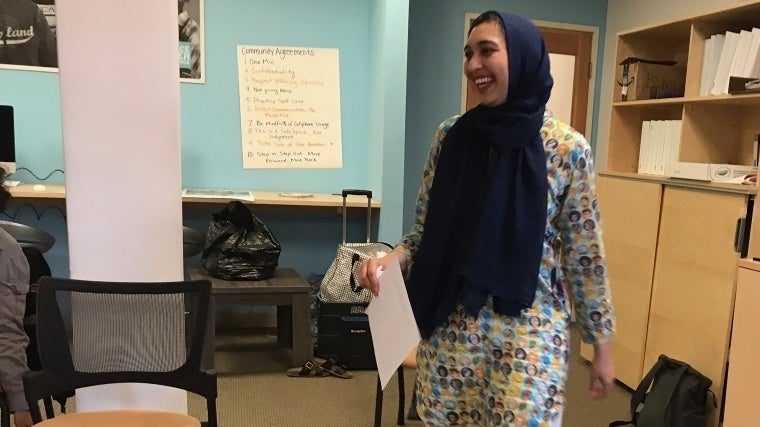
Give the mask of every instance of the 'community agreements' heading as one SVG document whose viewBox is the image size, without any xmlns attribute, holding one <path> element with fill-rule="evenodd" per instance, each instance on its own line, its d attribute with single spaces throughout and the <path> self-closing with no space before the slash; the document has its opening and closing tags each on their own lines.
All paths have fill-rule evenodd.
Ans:
<svg viewBox="0 0 760 427">
<path fill-rule="evenodd" d="M 289 56 L 315 56 L 315 52 L 314 49 L 290 48 L 259 48 L 241 47 L 241 53 L 245 55 L 262 55 L 279 56 L 282 60 Z"/>
</svg>

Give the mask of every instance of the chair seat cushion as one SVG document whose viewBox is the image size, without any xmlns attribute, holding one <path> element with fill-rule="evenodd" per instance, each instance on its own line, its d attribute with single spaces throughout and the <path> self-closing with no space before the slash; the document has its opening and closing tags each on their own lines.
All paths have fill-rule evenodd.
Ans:
<svg viewBox="0 0 760 427">
<path fill-rule="evenodd" d="M 42 427 L 101 427 L 105 426 L 112 427 L 132 427 L 136 426 L 145 427 L 201 427 L 200 421 L 188 415 L 168 412 L 141 410 L 110 410 L 106 411 L 99 411 L 64 414 L 35 425 Z"/>
<path fill-rule="evenodd" d="M 402 363 L 402 366 L 409 368 L 417 368 L 417 363 L 416 359 L 418 347 L 416 345 L 415 347 L 407 356 Z"/>
</svg>

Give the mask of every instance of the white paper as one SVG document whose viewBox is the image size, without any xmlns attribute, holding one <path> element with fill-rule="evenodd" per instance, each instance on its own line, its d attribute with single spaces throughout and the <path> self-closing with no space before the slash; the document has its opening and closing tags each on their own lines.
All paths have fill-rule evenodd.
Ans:
<svg viewBox="0 0 760 427">
<path fill-rule="evenodd" d="M 235 200 L 244 200 L 254 202 L 254 196 L 252 192 L 240 190 L 221 190 L 199 189 L 183 189 L 182 197 L 207 198 L 221 198 Z"/>
<path fill-rule="evenodd" d="M 384 272 L 379 273 L 380 285 L 379 295 L 372 298 L 365 312 L 368 315 L 378 372 L 383 390 L 395 372 L 409 353 L 420 343 L 421 337 L 412 310 L 398 261 L 394 260 Z"/>
</svg>

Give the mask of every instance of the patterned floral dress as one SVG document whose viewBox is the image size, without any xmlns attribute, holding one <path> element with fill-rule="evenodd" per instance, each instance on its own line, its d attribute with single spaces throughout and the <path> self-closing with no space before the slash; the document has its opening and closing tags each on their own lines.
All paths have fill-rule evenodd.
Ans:
<svg viewBox="0 0 760 427">
<path fill-rule="evenodd" d="M 547 111 L 541 132 L 546 154 L 547 176 L 549 183 L 547 219 L 542 258 L 534 304 L 518 317 L 501 316 L 493 311 L 491 297 L 476 317 L 468 315 L 460 305 L 450 315 L 447 323 L 439 325 L 430 337 L 420 344 L 417 356 L 418 365 L 417 392 L 418 412 L 427 425 L 470 425 L 547 427 L 560 425 L 565 398 L 569 344 L 570 295 L 584 342 L 592 344 L 605 343 L 614 334 L 615 317 L 608 285 L 599 209 L 595 191 L 595 177 L 591 148 L 583 136 L 568 125 L 554 119 Z M 427 211 L 428 198 L 442 141 L 459 116 L 444 121 L 440 126 L 429 152 L 418 197 L 413 228 L 396 247 L 407 255 L 407 264 L 413 269 L 413 260 L 421 238 Z M 504 286 L 510 286 L 507 276 Z"/>
</svg>

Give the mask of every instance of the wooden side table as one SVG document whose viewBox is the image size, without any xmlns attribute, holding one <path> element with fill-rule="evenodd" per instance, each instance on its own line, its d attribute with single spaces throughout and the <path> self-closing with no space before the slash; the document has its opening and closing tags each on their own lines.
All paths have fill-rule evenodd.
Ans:
<svg viewBox="0 0 760 427">
<path fill-rule="evenodd" d="M 310 328 L 309 284 L 293 269 L 277 269 L 273 277 L 266 280 L 254 281 L 230 281 L 211 277 L 205 270 L 197 268 L 189 271 L 191 280 L 209 280 L 212 285 L 212 295 L 203 358 L 205 367 L 214 367 L 215 305 L 277 305 L 277 330 L 278 344 L 292 348 L 292 366 L 299 366 L 313 358 L 313 347 Z"/>
</svg>

